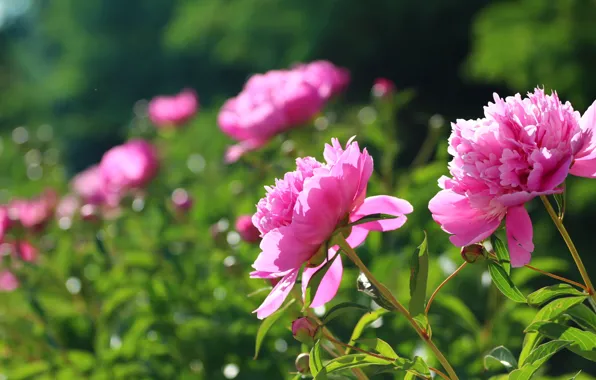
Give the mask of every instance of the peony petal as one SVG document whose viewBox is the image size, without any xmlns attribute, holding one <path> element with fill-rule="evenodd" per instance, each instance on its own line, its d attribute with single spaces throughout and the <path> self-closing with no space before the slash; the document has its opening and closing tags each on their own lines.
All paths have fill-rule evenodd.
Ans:
<svg viewBox="0 0 596 380">
<path fill-rule="evenodd" d="M 413 212 L 413 207 L 409 202 L 392 196 L 380 195 L 382 196 L 374 196 L 366 198 L 362 204 L 350 215 L 350 221 L 352 222 L 372 214 L 386 214 L 393 215 L 398 217 L 394 219 L 380 220 L 359 225 L 359 227 L 369 230 L 378 231 L 386 231 L 398 229 L 405 223 L 407 219 L 404 215 Z"/>
<path fill-rule="evenodd" d="M 254 312 L 256 312 L 259 319 L 263 319 L 275 312 L 283 303 L 292 289 L 296 281 L 299 268 L 297 268 L 290 272 L 280 280 L 263 302 Z"/>
<path fill-rule="evenodd" d="M 521 267 L 530 262 L 531 254 L 534 249 L 534 245 L 532 241 L 533 235 L 533 229 L 531 220 L 527 211 L 523 205 L 521 206 L 513 207 L 508 209 L 506 219 L 506 231 L 508 240 L 508 244 L 510 252 L 511 264 L 514 267 Z"/>
<path fill-rule="evenodd" d="M 596 178 L 596 100 L 583 115 L 580 121 L 580 126 L 585 136 L 585 140 L 581 149 L 575 156 L 575 160 L 570 170 L 570 173 L 577 176 L 592 178 Z"/>
<path fill-rule="evenodd" d="M 350 235 L 345 239 L 352 248 L 355 248 L 364 242 L 369 232 L 369 230 L 365 228 L 361 227 L 364 225 L 356 225 L 358 226 L 353 226 Z"/>
<path fill-rule="evenodd" d="M 320 283 L 314 298 L 311 304 L 312 309 L 313 308 L 321 306 L 333 299 L 339 288 L 343 273 L 343 267 L 341 259 L 341 255 L 338 255 L 327 271 Z M 317 270 L 327 263 L 325 262 L 317 267 L 304 269 L 302 276 L 302 291 L 304 295 L 310 280 Z M 333 249 L 329 249 L 329 254 L 328 258 L 333 258 L 337 252 L 337 248 Z"/>
<path fill-rule="evenodd" d="M 254 262 L 253 266 L 257 271 L 275 273 L 288 271 L 299 267 L 308 260 L 313 252 L 313 246 L 295 238 L 292 230 L 288 225 L 280 228 L 269 231 L 263 238 L 260 245 L 262 251 Z"/>
<path fill-rule="evenodd" d="M 457 246 L 464 246 L 479 242 L 490 236 L 499 226 L 502 217 L 496 216 L 489 216 L 480 210 L 472 208 L 467 198 L 450 190 L 441 190 L 429 203 L 429 209 L 433 215 L 433 219 L 440 225 L 443 230 L 451 234 L 450 241 Z"/>
</svg>

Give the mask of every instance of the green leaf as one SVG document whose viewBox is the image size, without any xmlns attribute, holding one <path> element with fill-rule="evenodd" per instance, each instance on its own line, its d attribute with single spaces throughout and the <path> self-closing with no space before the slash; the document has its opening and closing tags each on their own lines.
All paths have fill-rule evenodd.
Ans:
<svg viewBox="0 0 596 380">
<path fill-rule="evenodd" d="M 590 308 L 583 304 L 578 304 L 568 309 L 566 312 L 576 323 L 582 327 L 587 330 L 592 330 L 592 332 L 596 332 L 596 315 Z"/>
<path fill-rule="evenodd" d="M 572 342 L 568 349 L 585 358 L 592 361 L 596 361 L 596 334 L 578 329 L 574 327 L 562 325 L 557 323 L 540 321 L 533 323 L 525 329 L 532 331 L 537 331 L 547 337 L 554 340 L 564 340 Z"/>
<path fill-rule="evenodd" d="M 581 292 L 581 291 L 568 284 L 557 284 L 549 286 L 540 289 L 528 295 L 527 300 L 528 304 L 531 305 L 536 306 L 548 301 L 556 297 L 563 295 L 581 296 L 585 294 Z"/>
<path fill-rule="evenodd" d="M 375 321 L 383 315 L 389 312 L 388 310 L 384 309 L 379 309 L 374 311 L 367 313 L 363 315 L 355 326 L 350 339 L 349 345 L 353 346 L 360 337 L 366 327 L 370 324 Z M 348 353 L 350 349 L 346 349 L 346 353 Z"/>
<path fill-rule="evenodd" d="M 350 354 L 330 360 L 322 370 L 315 375 L 313 374 L 315 380 L 320 380 L 326 378 L 326 375 L 335 372 L 356 368 L 365 367 L 363 366 L 388 365 L 389 361 L 365 354 Z"/>
<path fill-rule="evenodd" d="M 565 190 L 562 193 L 559 193 L 553 194 L 553 198 L 554 198 L 558 208 L 558 215 L 560 220 L 563 221 L 566 209 L 566 194 Z M 565 184 L 563 183 L 562 185 L 564 189 L 565 189 Z"/>
<path fill-rule="evenodd" d="M 96 358 L 91 352 L 79 350 L 69 350 L 67 356 L 69 361 L 71 365 L 84 372 L 91 370 L 94 366 L 96 362 Z"/>
<path fill-rule="evenodd" d="M 446 309 L 452 313 L 456 317 L 455 320 L 462 321 L 465 326 L 469 327 L 472 332 L 477 332 L 481 330 L 481 326 L 475 316 L 465 303 L 458 298 L 454 296 L 447 294 L 443 294 L 435 299 L 434 303 L 441 307 Z"/>
<path fill-rule="evenodd" d="M 348 224 L 348 226 L 354 226 L 376 221 L 381 220 L 394 219 L 400 217 L 398 216 L 386 214 L 378 213 L 379 214 L 374 214 L 368 215 L 358 220 Z"/>
<path fill-rule="evenodd" d="M 528 365 L 521 368 L 522 369 L 517 369 L 510 373 L 508 379 L 509 380 L 528 380 L 532 378 L 532 377 L 539 367 L 540 366 L 532 365 Z"/>
<path fill-rule="evenodd" d="M 255 352 L 254 359 L 256 359 L 260 350 L 264 338 L 270 329 L 284 313 L 287 308 L 294 302 L 294 298 L 288 302 L 284 306 L 274 313 L 265 319 L 261 324 L 257 332 L 255 347 Z"/>
<path fill-rule="evenodd" d="M 323 364 L 321 356 L 321 340 L 317 340 L 314 345 L 310 352 L 309 361 L 310 372 L 313 377 L 316 377 L 319 372 L 323 369 Z"/>
<path fill-rule="evenodd" d="M 430 378 L 431 375 L 429 367 L 421 357 L 415 356 L 413 361 L 408 361 L 404 364 L 403 364 L 402 368 L 412 374 L 426 378 Z"/>
<path fill-rule="evenodd" d="M 508 275 L 510 275 L 511 271 L 510 257 L 509 252 L 505 244 L 497 236 L 493 234 L 491 237 L 491 243 L 493 247 L 495 255 L 496 255 L 499 263 L 503 268 Z"/>
<path fill-rule="evenodd" d="M 568 346 L 572 343 L 571 341 L 561 340 L 552 340 L 535 348 L 528 356 L 525 361 L 524 367 L 527 365 L 534 365 L 539 368 L 542 365 L 551 357 L 557 352 L 564 348 Z"/>
<path fill-rule="evenodd" d="M 485 369 L 489 370 L 494 368 L 494 363 L 497 363 L 504 367 L 508 371 L 518 367 L 517 361 L 512 353 L 508 349 L 503 346 L 498 346 L 489 352 L 484 358 L 484 365 Z"/>
<path fill-rule="evenodd" d="M 495 285 L 501 292 L 505 296 L 515 302 L 521 303 L 525 303 L 526 299 L 519 289 L 514 285 L 506 271 L 498 264 L 493 262 L 489 262 L 488 265 L 489 272 L 493 281 Z"/>
<path fill-rule="evenodd" d="M 329 260 L 313 274 L 304 293 L 304 302 L 302 310 L 303 312 L 309 308 L 312 302 L 321 283 L 323 278 L 333 263 L 337 259 L 338 253 L 333 258 Z"/>
<path fill-rule="evenodd" d="M 582 371 L 581 370 L 579 371 L 568 380 L 575 380 L 577 377 Z"/>
<path fill-rule="evenodd" d="M 586 298 L 586 294 L 581 296 L 570 297 L 557 299 L 549 303 L 541 309 L 537 313 L 532 322 L 545 321 L 549 321 L 553 320 L 572 307 L 582 303 Z"/>
<path fill-rule="evenodd" d="M 364 293 L 370 297 L 380 306 L 387 310 L 394 311 L 396 310 L 389 300 L 387 300 L 380 290 L 375 285 L 370 282 L 364 273 L 360 273 L 357 279 L 357 290 Z M 389 290 L 381 284 L 384 291 L 389 292 Z"/>
<path fill-rule="evenodd" d="M 9 372 L 8 377 L 10 379 L 20 380 L 29 379 L 33 379 L 50 370 L 51 368 L 50 363 L 43 361 L 37 361 L 33 362 L 29 362 L 18 367 L 14 368 Z"/>
<path fill-rule="evenodd" d="M 411 257 L 410 264 L 410 296 L 409 311 L 412 316 L 424 313 L 426 300 L 426 291 L 428 276 L 428 266 L 429 266 L 427 237 L 425 231 L 425 238 L 421 244 Z"/>
<path fill-rule="evenodd" d="M 429 338 L 432 337 L 432 331 L 427 315 L 423 314 L 420 314 L 414 317 L 413 318 L 413 319 L 422 330 L 427 334 Z"/>
<path fill-rule="evenodd" d="M 335 318 L 348 311 L 354 309 L 360 310 L 369 311 L 368 307 L 356 303 L 350 302 L 344 302 L 339 304 L 338 304 L 331 308 L 325 315 L 322 319 L 323 324 L 327 323 Z"/>
<path fill-rule="evenodd" d="M 358 343 L 369 348 L 370 349 L 375 351 L 381 355 L 394 360 L 398 358 L 398 356 L 390 345 L 386 342 L 378 338 L 372 338 L 370 339 L 361 339 L 357 340 L 357 344 Z"/>
<path fill-rule="evenodd" d="M 140 293 L 140 289 L 136 288 L 121 288 L 116 290 L 112 293 L 110 293 L 109 297 L 102 306 L 101 311 L 101 316 L 104 318 L 109 318 L 115 310 L 119 308 L 123 305 L 127 303 L 134 298 Z"/>
</svg>

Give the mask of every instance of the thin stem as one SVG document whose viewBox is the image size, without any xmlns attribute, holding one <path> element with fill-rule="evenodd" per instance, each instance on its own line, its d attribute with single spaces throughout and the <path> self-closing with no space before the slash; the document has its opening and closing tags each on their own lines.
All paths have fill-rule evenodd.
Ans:
<svg viewBox="0 0 596 380">
<path fill-rule="evenodd" d="M 334 338 L 325 334 L 325 337 L 332 342 L 343 346 L 355 351 L 369 355 L 377 358 L 391 362 L 393 362 L 397 359 L 393 358 L 385 357 L 385 356 L 373 353 L 359 348 L 342 342 L 337 340 Z"/>
<path fill-rule="evenodd" d="M 594 287 L 578 252 L 569 234 L 553 208 L 549 200 L 545 195 L 541 195 L 540 197 L 548 213 L 564 240 L 572 256 L 584 282 L 593 304 L 596 302 L 596 295 L 594 291 Z"/>
<path fill-rule="evenodd" d="M 529 269 L 533 270 L 547 276 L 572 285 L 580 288 L 589 293 L 589 292 L 588 288 L 584 285 L 574 281 L 542 270 L 538 268 L 532 266 L 528 264 L 523 265 Z"/>
<path fill-rule="evenodd" d="M 334 244 L 339 245 L 342 250 L 366 276 L 370 282 L 374 285 L 391 304 L 396 309 L 405 316 L 410 324 L 418 334 L 426 343 L 433 352 L 437 359 L 448 373 L 451 380 L 459 380 L 458 376 L 446 358 L 433 342 L 425 330 L 420 327 L 407 310 L 393 295 L 386 287 L 377 280 L 360 259 L 352 247 L 348 244 L 343 235 L 340 233 L 335 235 Z"/>
<path fill-rule="evenodd" d="M 426 307 L 425 310 L 425 314 L 429 314 L 430 307 L 434 299 L 440 290 L 453 278 L 468 264 L 465 260 L 462 264 L 437 287 L 430 297 Z"/>
<path fill-rule="evenodd" d="M 449 380 L 449 378 L 446 374 L 435 368 L 431 367 L 429 367 L 429 369 L 437 374 L 444 379 Z"/>
</svg>

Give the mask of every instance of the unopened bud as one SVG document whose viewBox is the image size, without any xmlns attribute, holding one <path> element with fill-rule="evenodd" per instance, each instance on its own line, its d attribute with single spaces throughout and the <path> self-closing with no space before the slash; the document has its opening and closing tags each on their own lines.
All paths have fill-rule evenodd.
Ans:
<svg viewBox="0 0 596 380">
<path fill-rule="evenodd" d="M 390 80 L 386 78 L 379 78 L 375 80 L 375 81 L 371 91 L 373 96 L 377 98 L 386 98 L 394 94 L 395 90 L 395 84 Z"/>
<path fill-rule="evenodd" d="M 295 364 L 297 372 L 303 375 L 306 375 L 310 373 L 309 360 L 310 358 L 308 353 L 302 353 L 297 356 L 297 357 L 295 361 Z"/>
<path fill-rule="evenodd" d="M 177 211 L 187 211 L 191 208 L 193 203 L 192 199 L 186 190 L 182 189 L 183 188 L 178 188 L 173 191 L 171 198 L 173 204 Z"/>
<path fill-rule="evenodd" d="M 315 322 L 310 319 L 306 317 L 302 317 L 297 319 L 292 322 L 292 332 L 295 339 L 305 344 L 313 344 L 320 334 L 319 327 Z"/>
<path fill-rule="evenodd" d="M 473 263 L 480 259 L 485 257 L 483 246 L 479 244 L 473 244 L 463 247 L 461 250 L 461 255 L 464 260 L 469 263 Z"/>
<path fill-rule="evenodd" d="M 249 215 L 243 215 L 236 218 L 235 228 L 238 233 L 244 242 L 255 243 L 261 240 L 259 231 L 254 225 L 252 221 L 252 217 Z"/>
</svg>

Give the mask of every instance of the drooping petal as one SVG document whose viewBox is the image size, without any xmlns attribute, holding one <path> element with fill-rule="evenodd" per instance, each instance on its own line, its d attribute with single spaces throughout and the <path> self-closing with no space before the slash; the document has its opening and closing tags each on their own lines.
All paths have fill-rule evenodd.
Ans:
<svg viewBox="0 0 596 380">
<path fill-rule="evenodd" d="M 362 225 L 356 225 L 358 226 L 353 226 L 350 235 L 345 239 L 352 248 L 355 248 L 364 242 L 369 232 L 369 230 L 365 228 L 362 227 Z"/>
<path fill-rule="evenodd" d="M 577 176 L 592 178 L 596 178 L 596 100 L 583 115 L 580 121 L 580 127 L 584 135 L 584 142 L 579 152 L 575 156 L 574 164 L 571 166 L 570 173 Z"/>
<path fill-rule="evenodd" d="M 533 235 L 533 229 L 531 220 L 527 211 L 523 205 L 514 207 L 508 209 L 506 219 L 506 230 L 511 261 L 511 265 L 514 267 L 521 267 L 530 262 L 531 254 L 534 249 L 534 245 L 532 241 Z"/>
<path fill-rule="evenodd" d="M 351 222 L 361 219 L 363 217 L 374 214 L 387 214 L 399 217 L 392 219 L 380 220 L 359 225 L 359 227 L 369 230 L 376 231 L 386 231 L 398 229 L 405 223 L 407 219 L 404 215 L 411 213 L 413 209 L 412 205 L 406 201 L 395 197 L 382 195 L 380 196 L 373 196 L 366 198 L 362 204 L 355 210 L 351 213 L 350 218 Z"/>
<path fill-rule="evenodd" d="M 314 298 L 311 304 L 313 308 L 321 306 L 330 301 L 336 294 L 340 285 L 343 273 L 343 267 L 341 259 L 341 255 L 338 255 L 327 271 L 320 283 Z M 325 262 L 317 267 L 309 268 L 305 268 L 302 275 L 302 292 L 304 294 L 312 276 L 327 262 Z M 329 249 L 329 258 L 333 258 L 338 250 L 337 249 Z"/>
<path fill-rule="evenodd" d="M 501 218 L 498 216 L 490 216 L 481 211 L 471 207 L 469 199 L 450 190 L 441 190 L 429 203 L 429 208 L 435 221 L 440 225 L 443 230 L 451 234 L 450 241 L 457 246 L 464 246 L 479 242 L 488 237 L 497 229 L 500 224 Z"/>
<path fill-rule="evenodd" d="M 262 251 L 254 262 L 253 266 L 257 271 L 266 272 L 282 272 L 298 268 L 309 259 L 312 252 L 312 246 L 306 242 L 295 238 L 291 228 L 286 226 L 269 231 L 263 238 L 260 245 Z"/>
<path fill-rule="evenodd" d="M 292 289 L 296 281 L 299 270 L 299 268 L 297 268 L 290 272 L 280 280 L 263 302 L 254 312 L 256 312 L 259 319 L 263 319 L 275 312 L 283 303 Z"/>
</svg>

